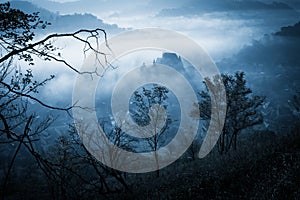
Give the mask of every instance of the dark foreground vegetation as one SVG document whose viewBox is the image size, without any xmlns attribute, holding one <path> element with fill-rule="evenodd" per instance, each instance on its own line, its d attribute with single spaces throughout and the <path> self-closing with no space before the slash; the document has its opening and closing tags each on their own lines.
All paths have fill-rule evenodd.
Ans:
<svg viewBox="0 0 300 200">
<path fill-rule="evenodd" d="M 221 156 L 216 152 L 212 152 L 209 156 L 201 160 L 189 161 L 179 161 L 163 171 L 162 176 L 157 179 L 148 177 L 143 182 L 143 187 L 139 182 L 133 183 L 133 195 L 139 199 L 147 198 L 154 199 L 298 199 L 300 194 L 300 173 L 299 169 L 300 165 L 300 143 L 299 132 L 295 132 L 282 136 L 278 136 L 271 132 L 257 132 L 247 136 L 243 136 L 239 143 L 240 149 L 234 152 Z M 127 197 L 133 197 L 129 195 Z"/>
<path fill-rule="evenodd" d="M 300 194 L 300 147 L 299 126 L 287 133 L 277 133 L 266 131 L 259 132 L 255 130 L 252 134 L 241 135 L 238 144 L 239 148 L 221 156 L 216 149 L 203 159 L 191 159 L 188 153 L 171 165 L 161 170 L 159 178 L 155 172 L 144 174 L 127 174 L 123 176 L 126 183 L 126 188 L 120 184 L 115 191 L 100 194 L 95 189 L 89 193 L 82 193 L 82 190 L 86 190 L 83 185 L 79 185 L 76 192 L 70 188 L 64 188 L 65 195 L 62 195 L 62 184 L 51 185 L 42 174 L 39 169 L 33 166 L 27 161 L 28 167 L 24 161 L 23 170 L 18 172 L 13 171 L 5 192 L 5 199 L 97 199 L 101 198 L 106 199 L 298 199 Z M 114 182 L 112 179 L 107 181 L 113 191 Z M 53 194 L 54 191 L 61 195 Z"/>
</svg>

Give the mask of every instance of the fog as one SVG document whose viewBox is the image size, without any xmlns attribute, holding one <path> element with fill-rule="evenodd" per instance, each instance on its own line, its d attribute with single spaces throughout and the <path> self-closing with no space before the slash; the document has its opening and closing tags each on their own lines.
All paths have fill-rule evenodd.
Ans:
<svg viewBox="0 0 300 200">
<path fill-rule="evenodd" d="M 270 48 L 265 51 L 257 44 L 266 44 L 265 34 L 271 35 L 280 30 L 282 26 L 292 25 L 300 19 L 299 14 L 292 8 L 294 2 L 290 1 L 285 4 L 273 4 L 269 1 L 254 2 L 242 1 L 231 4 L 227 2 L 214 1 L 210 4 L 196 1 L 163 1 L 152 0 L 127 3 L 120 1 L 55 1 L 31 1 L 32 3 L 53 13 L 41 14 L 44 16 L 53 15 L 56 20 L 67 20 L 65 21 L 55 21 L 50 29 L 39 33 L 37 37 L 41 38 L 56 30 L 63 31 L 64 24 L 71 30 L 75 29 L 77 23 L 71 24 L 73 16 L 81 24 L 86 24 L 87 28 L 91 28 L 98 23 L 108 28 L 108 39 L 127 29 L 133 29 L 151 27 L 167 29 L 177 31 L 187 36 L 196 42 L 207 52 L 223 71 L 225 69 L 232 72 L 236 69 L 245 71 L 251 74 L 252 70 L 240 66 L 251 65 L 248 59 L 257 60 L 264 60 L 264 65 L 268 66 L 273 64 L 271 52 L 278 51 L 289 52 L 277 58 L 283 61 L 289 59 L 294 53 L 283 49 L 293 46 L 292 42 L 275 38 L 269 42 Z M 74 82 L 78 74 L 63 64 L 55 62 L 45 62 L 35 57 L 35 66 L 31 66 L 34 76 L 39 80 L 43 80 L 52 74 L 56 77 L 45 85 L 36 96 L 50 104 L 63 106 L 70 105 Z M 115 82 L 127 72 L 144 64 L 148 65 L 161 56 L 163 52 L 159 51 L 142 51 L 128 54 L 113 63 L 117 69 L 108 71 L 99 83 L 103 94 L 109 94 Z M 75 40 L 61 39 L 55 41 L 56 46 L 62 47 L 59 51 L 64 59 L 75 68 L 79 70 L 89 55 L 84 55 L 83 50 L 84 46 Z M 288 47 L 275 45 L 278 41 L 289 43 Z M 14 4 L 28 10 L 30 5 L 29 4 Z M 79 14 L 90 13 L 98 17 L 99 23 L 95 17 Z M 68 13 L 68 18 L 58 17 Z M 234 4 L 240 5 L 240 9 L 235 9 Z M 91 19 L 93 23 L 83 21 Z M 116 24 L 116 26 L 109 25 Z"/>
</svg>

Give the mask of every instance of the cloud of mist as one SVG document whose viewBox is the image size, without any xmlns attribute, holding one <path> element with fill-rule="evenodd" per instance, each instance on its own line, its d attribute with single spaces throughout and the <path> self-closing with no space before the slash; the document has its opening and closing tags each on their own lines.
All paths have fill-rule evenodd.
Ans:
<svg viewBox="0 0 300 200">
<path fill-rule="evenodd" d="M 208 52 L 214 59 L 218 60 L 225 57 L 228 57 L 235 53 L 245 45 L 250 43 L 254 38 L 256 39 L 260 37 L 263 32 L 256 27 L 259 22 L 256 20 L 232 19 L 226 18 L 224 13 L 224 19 L 221 15 L 216 17 L 211 15 L 199 16 L 193 18 L 183 17 L 163 17 L 165 18 L 145 16 L 132 17 L 130 16 L 126 17 L 118 16 L 105 18 L 104 20 L 110 23 L 114 23 L 118 22 L 122 27 L 132 27 L 137 28 L 154 27 L 178 31 L 188 36 L 194 40 Z"/>
<path fill-rule="evenodd" d="M 95 6 L 93 12 L 95 14 L 105 22 L 117 24 L 121 27 L 130 28 L 137 28 L 154 27 L 168 29 L 178 31 L 188 36 L 195 41 L 206 50 L 216 63 L 226 57 L 230 57 L 236 54 L 246 45 L 251 44 L 253 40 L 261 38 L 265 33 L 270 34 L 284 25 L 292 24 L 298 18 L 292 18 L 286 14 L 282 14 L 283 17 L 274 19 L 270 13 L 263 15 L 260 13 L 259 17 L 252 17 L 255 15 L 243 15 L 243 12 L 236 12 L 234 15 L 229 11 L 205 13 L 200 15 L 188 16 L 177 16 L 161 17 L 156 14 L 164 8 L 182 6 L 184 2 L 178 3 L 170 1 L 161 4 L 155 0 L 142 2 L 134 11 L 134 6 L 130 4 L 123 8 L 110 1 L 100 2 L 96 3 L 100 7 L 102 2 L 106 7 L 97 10 Z M 51 62 L 36 61 L 36 66 L 33 67 L 33 73 L 37 75 L 40 79 L 48 77 L 52 74 L 56 75 L 55 79 L 50 82 L 41 89 L 41 95 L 47 97 L 45 101 L 54 102 L 63 102 L 63 100 L 72 94 L 73 84 L 76 78 L 77 74 L 64 65 Z M 135 54 L 122 59 L 119 64 L 118 61 L 114 64 L 123 66 L 111 73 L 107 73 L 104 79 L 103 92 L 108 93 L 111 89 L 112 83 L 119 78 L 125 71 L 141 65 L 145 62 L 147 64 L 161 55 L 149 53 L 149 57 Z M 60 46 L 64 47 L 62 54 L 63 58 L 69 61 L 72 66 L 79 70 L 84 60 L 82 49 L 83 47 L 71 41 L 59 41 Z M 78 7 L 78 11 L 85 12 L 89 12 L 90 8 L 97 1 L 91 1 L 90 3 L 86 3 L 85 7 Z M 142 7 L 141 5 L 153 3 L 156 3 L 150 8 Z M 130 8 L 133 12 L 124 12 Z M 108 35 L 109 38 L 114 35 Z M 59 2 L 65 2 L 70 0 L 62 1 Z"/>
</svg>

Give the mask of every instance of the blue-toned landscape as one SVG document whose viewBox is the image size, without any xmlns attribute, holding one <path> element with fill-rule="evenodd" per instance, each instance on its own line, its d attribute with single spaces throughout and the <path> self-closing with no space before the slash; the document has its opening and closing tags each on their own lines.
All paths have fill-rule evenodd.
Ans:
<svg viewBox="0 0 300 200">
<path fill-rule="evenodd" d="M 209 1 L 195 0 L 162 1 L 154 0 L 137 1 L 103 0 L 0 0 L 0 199 L 300 199 L 300 193 L 300 53 L 300 0 L 213 0 Z M 130 46 L 138 46 L 140 40 L 150 41 L 152 36 L 113 43 L 129 31 L 134 34 L 145 28 L 155 28 L 146 30 L 167 30 L 178 34 L 202 48 L 196 59 L 194 49 L 188 47 L 180 40 L 171 40 L 168 35 L 155 40 L 188 53 L 184 55 L 167 49 L 145 47 L 132 50 Z M 122 151 L 143 155 L 142 160 L 121 157 Z M 210 66 L 216 66 L 219 76 L 205 76 Z M 129 49 L 120 55 L 120 49 Z M 198 59 L 202 62 L 191 64 Z M 188 94 L 191 88 L 194 94 Z M 203 71 L 197 69 L 200 65 Z"/>
</svg>

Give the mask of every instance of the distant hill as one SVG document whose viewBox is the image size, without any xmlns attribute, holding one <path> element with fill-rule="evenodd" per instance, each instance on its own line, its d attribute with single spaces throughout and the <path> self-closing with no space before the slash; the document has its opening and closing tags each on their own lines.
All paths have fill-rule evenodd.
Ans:
<svg viewBox="0 0 300 200">
<path fill-rule="evenodd" d="M 79 29 L 85 28 L 92 29 L 97 28 L 101 28 L 105 30 L 109 33 L 114 34 L 122 31 L 123 29 L 119 27 L 115 24 L 108 24 L 103 22 L 103 20 L 99 19 L 95 16 L 91 14 L 80 14 L 60 15 L 59 13 L 55 13 L 43 8 L 39 7 L 32 3 L 27 1 L 10 1 L 12 9 L 13 8 L 19 9 L 26 13 L 40 12 L 41 19 L 51 23 L 51 26 L 48 26 L 47 29 L 41 31 L 41 33 L 54 32 L 70 32 L 75 31 Z M 7 1 L 0 0 L 2 3 Z"/>
<path fill-rule="evenodd" d="M 282 27 L 280 31 L 279 31 L 274 34 L 280 36 L 293 37 L 299 37 L 300 39 L 300 20 L 299 22 L 292 26 Z"/>
<path fill-rule="evenodd" d="M 13 1 L 9 1 L 12 8 L 18 9 L 24 11 L 22 12 L 28 13 L 39 12 L 41 17 L 45 18 L 49 18 L 52 15 L 56 15 L 48 10 L 40 7 L 38 7 L 31 3 L 26 1 L 15 0 Z M 0 0 L 0 4 L 1 3 L 9 2 L 7 0 Z"/>
<path fill-rule="evenodd" d="M 258 70 L 262 70 L 275 71 L 274 66 L 297 66 L 300 70 L 300 61 L 299 57 L 300 47 L 300 22 L 293 25 L 279 28 L 281 30 L 270 35 L 265 35 L 262 39 L 253 41 L 251 45 L 248 45 L 243 48 L 234 56 L 230 59 L 220 64 L 221 66 L 228 65 L 227 69 L 236 67 L 241 68 L 244 66 L 251 66 L 256 65 Z"/>
<path fill-rule="evenodd" d="M 101 13 L 109 11 L 119 11 L 134 12 L 138 10 L 140 9 L 138 8 L 145 8 L 145 5 L 147 5 L 147 1 L 133 0 L 128 1 L 120 0 L 81 0 L 66 2 L 64 3 L 56 2 L 49 0 L 26 0 L 33 3 L 39 6 L 47 9 L 53 12 L 58 12 L 66 14 L 78 13 L 82 13 L 86 12 L 95 14 L 96 13 Z"/>
<path fill-rule="evenodd" d="M 248 45 L 243 48 L 235 55 L 230 58 L 220 61 L 217 65 L 222 73 L 228 73 L 230 74 L 236 71 L 242 71 L 246 73 L 248 84 L 256 93 L 267 96 L 267 101 L 271 102 L 270 106 L 274 108 L 268 108 L 268 110 L 277 110 L 268 117 L 267 117 L 271 124 L 271 129 L 277 127 L 277 125 L 271 123 L 276 118 L 282 122 L 282 124 L 289 123 L 290 117 L 289 118 L 290 112 L 288 103 L 296 91 L 298 91 L 300 80 L 299 76 L 300 72 L 300 61 L 299 57 L 300 47 L 300 39 L 299 28 L 300 24 L 299 22 L 294 25 L 280 28 L 282 29 L 274 34 L 266 35 L 259 40 L 254 40 L 251 45 Z"/>
<path fill-rule="evenodd" d="M 281 2 L 277 2 L 269 3 L 269 4 L 258 1 L 242 1 L 222 0 L 224 1 L 217 0 L 205 1 L 201 1 L 191 0 L 193 1 L 189 1 L 181 7 L 174 8 L 164 9 L 160 11 L 159 16 L 165 16 L 196 15 L 205 13 L 216 12 L 240 11 L 251 11 L 268 10 L 266 11 L 279 10 L 291 11 L 294 9 L 290 7 L 290 6 L 286 4 Z"/>
</svg>

